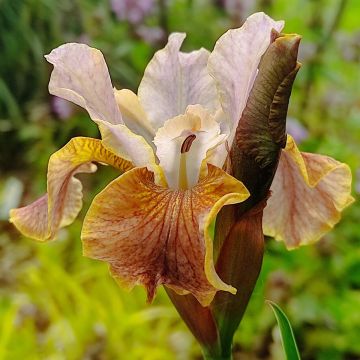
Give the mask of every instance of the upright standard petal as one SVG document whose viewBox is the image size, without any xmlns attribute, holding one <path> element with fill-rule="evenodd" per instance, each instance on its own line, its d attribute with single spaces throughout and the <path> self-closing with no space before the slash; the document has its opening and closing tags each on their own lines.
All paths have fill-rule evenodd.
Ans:
<svg viewBox="0 0 360 360">
<path fill-rule="evenodd" d="M 93 120 L 98 119 L 114 124 L 123 123 L 115 98 L 107 66 L 101 52 L 84 44 L 73 43 L 69 43 L 52 50 L 50 54 L 45 56 L 48 62 L 54 65 L 49 84 L 49 92 L 52 94 L 70 101 L 86 109 Z"/>
<path fill-rule="evenodd" d="M 214 77 L 220 98 L 221 105 L 230 123 L 229 125 L 232 130 L 229 140 L 230 148 L 234 137 L 238 121 L 239 121 L 257 73 L 258 66 L 262 56 L 270 44 L 273 29 L 280 32 L 284 25 L 284 21 L 275 21 L 263 13 L 255 13 L 249 17 L 241 28 L 229 30 L 218 40 L 209 58 L 208 65 L 209 73 Z"/>
<path fill-rule="evenodd" d="M 155 135 L 155 131 L 149 121 L 147 116 L 140 103 L 138 96 L 133 92 L 131 90 L 125 89 L 118 90 L 114 89 L 115 98 L 120 109 L 124 123 L 130 130 L 136 134 L 141 136 L 147 141 L 150 146 L 154 146 L 153 141 Z"/>
<path fill-rule="evenodd" d="M 351 195 L 351 172 L 348 166 L 329 157 L 315 154 L 300 152 L 291 136 L 288 135 L 287 146 L 282 152 L 278 169 L 271 188 L 272 194 L 264 211 L 263 226 L 265 234 L 285 242 L 288 249 L 315 242 L 333 227 L 340 219 L 340 212 L 354 201 Z"/>
<path fill-rule="evenodd" d="M 188 188 L 194 186 L 198 181 L 202 163 L 207 156 L 207 152 L 225 141 L 226 135 L 220 133 L 220 127 L 211 114 L 199 105 L 188 106 L 185 115 L 179 115 L 166 121 L 163 127 L 158 130 L 154 142 L 157 149 L 156 153 L 166 177 L 168 185 L 173 189 L 180 188 Z M 212 159 L 210 155 L 206 162 L 211 162 Z"/>
<path fill-rule="evenodd" d="M 98 124 L 101 134 L 103 146 L 107 149 L 121 158 L 131 161 L 136 167 L 146 167 L 155 173 L 155 180 L 158 185 L 166 185 L 166 180 L 163 171 L 156 163 L 155 155 L 152 147 L 147 143 L 143 137 L 135 134 L 128 129 L 125 125 L 119 124 L 115 125 L 105 122 L 97 120 L 96 123 Z"/>
<path fill-rule="evenodd" d="M 206 49 L 202 49 L 188 53 L 184 53 L 179 51 L 186 35 L 182 33 L 174 33 L 169 36 L 168 44 L 163 49 L 158 51 L 148 65 L 138 90 L 140 101 L 154 129 L 156 130 L 163 125 L 165 121 L 176 116 L 184 113 L 188 105 L 197 104 L 201 105 L 210 111 L 214 111 L 220 106 L 218 102 L 217 94 L 214 81 L 207 71 L 207 64 L 209 53 Z"/>
<path fill-rule="evenodd" d="M 87 109 L 91 118 L 98 124 L 103 137 L 104 145 L 121 157 L 133 162 L 137 166 L 144 166 L 155 161 L 151 148 L 154 131 L 148 121 L 135 94 L 128 91 L 114 91 L 105 61 L 101 52 L 84 44 L 70 43 L 61 46 L 53 50 L 46 58 L 54 66 L 49 85 L 49 91 L 53 94 L 73 102 Z M 128 127 L 136 131 L 138 135 L 134 134 L 125 126 L 119 109 L 124 108 Z M 141 135 L 145 136 L 147 143 L 144 139 Z"/>
<path fill-rule="evenodd" d="M 209 304 L 217 290 L 236 292 L 234 288 L 222 282 L 216 274 L 212 258 L 212 242 L 207 228 L 223 205 L 244 201 L 250 195 L 242 184 L 220 169 L 209 164 L 208 174 L 202 178 L 196 186 L 188 190 L 173 190 L 159 186 L 154 183 L 154 175 L 145 168 L 136 168 L 113 181 L 103 192 L 96 196 L 86 216 L 82 232 L 84 255 L 108 262 L 112 273 L 120 285 L 130 288 L 138 284 L 144 285 L 148 293 L 148 299 L 152 300 L 157 286 L 163 284 L 182 294 L 191 292 L 203 306 Z"/>
<path fill-rule="evenodd" d="M 95 139 L 78 137 L 73 139 L 61 149 L 51 156 L 48 164 L 47 187 L 48 192 L 35 202 L 25 207 L 10 210 L 10 220 L 24 235 L 39 241 L 45 241 L 50 240 L 55 237 L 59 228 L 69 225 L 75 219 L 82 207 L 82 186 L 80 181 L 74 177 L 77 173 L 84 172 L 92 172 L 96 170 L 96 166 L 92 164 L 92 161 L 109 164 L 122 171 L 130 170 L 133 166 L 131 163 L 115 155 L 103 147 L 100 140 Z"/>
<path fill-rule="evenodd" d="M 155 156 L 153 150 L 143 137 L 135 134 L 128 129 L 125 125 L 119 124 L 115 125 L 100 121 L 97 120 L 96 122 L 99 127 L 102 139 L 102 142 L 104 146 L 117 155 L 128 160 L 133 162 L 135 166 L 143 167 L 155 163 Z"/>
</svg>

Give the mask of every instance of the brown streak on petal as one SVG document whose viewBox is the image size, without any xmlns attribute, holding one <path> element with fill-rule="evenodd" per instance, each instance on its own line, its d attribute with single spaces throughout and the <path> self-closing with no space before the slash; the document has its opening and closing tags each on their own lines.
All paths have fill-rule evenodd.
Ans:
<svg viewBox="0 0 360 360">
<path fill-rule="evenodd" d="M 204 268 L 206 251 L 204 235 L 200 230 L 200 220 L 207 215 L 216 203 L 226 195 L 236 193 L 243 189 L 243 185 L 216 167 L 209 165 L 208 173 L 194 188 L 186 190 L 173 190 L 156 185 L 153 173 L 144 168 L 135 168 L 112 182 L 103 192 L 96 196 L 85 219 L 82 234 L 85 255 L 110 263 L 113 274 L 125 284 L 142 284 L 147 288 L 149 302 L 154 297 L 157 286 L 163 284 L 176 291 L 192 293 L 201 304 L 207 304 L 217 291 L 206 277 Z"/>
</svg>

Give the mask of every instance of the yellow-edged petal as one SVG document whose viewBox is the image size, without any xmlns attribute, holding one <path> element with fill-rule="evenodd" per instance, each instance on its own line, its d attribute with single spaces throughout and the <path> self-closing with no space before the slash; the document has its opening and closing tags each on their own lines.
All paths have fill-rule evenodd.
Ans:
<svg viewBox="0 0 360 360">
<path fill-rule="evenodd" d="M 263 223 L 264 233 L 284 242 L 289 249 L 315 242 L 333 227 L 340 219 L 342 210 L 353 202 L 351 194 L 351 172 L 348 166 L 329 157 L 316 154 L 304 153 L 299 151 L 292 137 L 288 135 L 286 148 L 282 152 L 278 169 L 271 188 L 272 194 L 264 211 Z"/>
<path fill-rule="evenodd" d="M 92 162 L 97 162 L 109 164 L 122 171 L 130 170 L 133 166 L 130 162 L 123 159 L 115 155 L 104 147 L 100 140 L 89 138 L 78 137 L 74 138 L 61 149 L 51 156 L 48 164 L 47 185 L 47 193 L 30 205 L 20 208 L 10 210 L 10 220 L 24 235 L 39 241 L 44 241 L 49 240 L 55 237 L 59 228 L 69 225 L 75 219 L 82 207 L 82 186 L 80 181 L 74 177 L 77 173 L 86 172 L 94 172 L 96 167 Z"/>
<path fill-rule="evenodd" d="M 84 252 L 86 256 L 108 262 L 112 273 L 119 283 L 127 288 L 140 284 L 146 287 L 149 300 L 153 298 L 157 286 L 163 284 L 182 294 L 191 292 L 203 306 L 210 304 L 217 290 L 236 292 L 234 288 L 222 282 L 216 274 L 212 258 L 212 244 L 208 229 L 210 223 L 223 205 L 244 201 L 249 195 L 244 185 L 215 166 L 209 165 L 208 173 L 190 190 L 173 190 L 159 186 L 154 183 L 154 175 L 145 168 L 133 169 L 112 182 L 105 190 L 96 196 L 85 218 L 82 233 Z"/>
</svg>

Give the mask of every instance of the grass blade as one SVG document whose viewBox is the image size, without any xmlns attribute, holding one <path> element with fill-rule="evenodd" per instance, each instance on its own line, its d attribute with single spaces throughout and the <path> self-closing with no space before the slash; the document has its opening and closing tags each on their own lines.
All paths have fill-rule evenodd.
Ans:
<svg viewBox="0 0 360 360">
<path fill-rule="evenodd" d="M 278 305 L 271 301 L 267 300 L 266 302 L 270 305 L 274 313 L 280 330 L 281 338 L 285 354 L 287 360 L 301 360 L 292 328 L 290 323 L 288 319 L 285 314 Z"/>
</svg>

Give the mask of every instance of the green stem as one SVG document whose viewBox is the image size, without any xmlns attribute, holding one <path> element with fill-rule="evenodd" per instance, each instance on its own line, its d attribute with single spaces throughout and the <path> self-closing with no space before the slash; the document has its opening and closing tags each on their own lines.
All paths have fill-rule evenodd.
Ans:
<svg viewBox="0 0 360 360">
<path fill-rule="evenodd" d="M 232 354 L 230 353 L 227 357 L 225 354 L 225 356 L 221 354 L 217 355 L 213 353 L 207 353 L 207 352 L 203 350 L 203 356 L 204 360 L 233 360 Z"/>
</svg>

